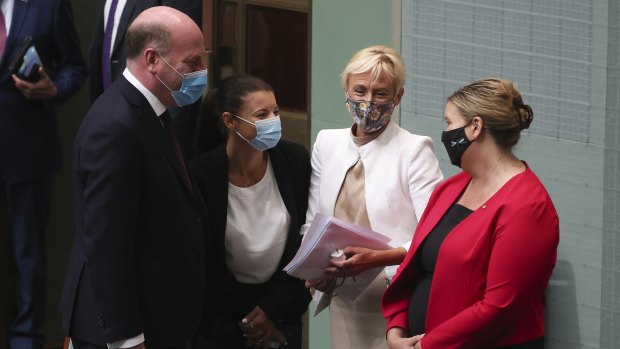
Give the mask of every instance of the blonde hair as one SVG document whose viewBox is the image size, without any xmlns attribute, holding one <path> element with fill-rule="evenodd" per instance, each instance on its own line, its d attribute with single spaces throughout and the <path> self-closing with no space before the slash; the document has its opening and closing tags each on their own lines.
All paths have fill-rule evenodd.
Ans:
<svg viewBox="0 0 620 349">
<path fill-rule="evenodd" d="M 485 127 L 491 133 L 496 144 L 502 148 L 510 150 L 519 140 L 521 131 L 528 128 L 533 120 L 533 112 L 530 106 L 523 103 L 523 99 L 514 82 L 498 78 L 485 78 L 473 82 L 457 90 L 446 100 L 453 103 L 469 123 L 476 115 L 483 120 Z"/>
<path fill-rule="evenodd" d="M 387 46 L 382 45 L 378 45 L 365 48 L 357 52 L 348 62 L 341 75 L 342 88 L 347 89 L 349 79 L 352 75 L 365 73 L 371 71 L 371 79 L 375 79 L 382 73 L 386 73 L 392 82 L 397 93 L 404 85 L 405 81 L 405 69 L 403 60 L 401 55 L 393 49 Z"/>
</svg>

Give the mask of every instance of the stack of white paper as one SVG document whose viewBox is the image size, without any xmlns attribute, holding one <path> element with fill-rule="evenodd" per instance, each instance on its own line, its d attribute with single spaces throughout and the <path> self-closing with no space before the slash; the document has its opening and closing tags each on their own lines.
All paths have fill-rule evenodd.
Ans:
<svg viewBox="0 0 620 349">
<path fill-rule="evenodd" d="M 315 280 L 324 278 L 323 269 L 331 265 L 329 261 L 332 252 L 350 246 L 362 247 L 377 250 L 392 249 L 389 243 L 391 239 L 367 228 L 349 223 L 339 219 L 317 213 L 295 256 L 284 269 L 290 275 L 306 280 Z M 383 268 L 373 268 L 355 276 L 346 278 L 343 284 L 337 288 L 336 292 L 341 296 L 354 299 L 376 278 Z"/>
</svg>

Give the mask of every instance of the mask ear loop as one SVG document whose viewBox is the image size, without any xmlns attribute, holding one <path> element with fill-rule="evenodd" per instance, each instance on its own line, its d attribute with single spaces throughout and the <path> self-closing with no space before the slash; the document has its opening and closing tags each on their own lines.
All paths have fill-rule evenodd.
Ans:
<svg viewBox="0 0 620 349">
<path fill-rule="evenodd" d="M 245 121 L 245 122 L 255 126 L 256 128 L 256 124 L 249 121 L 235 114 L 231 114 L 233 113 L 230 114 L 237 118 L 241 120 Z M 249 143 L 249 140 L 243 136 L 237 131 L 239 130 L 235 130 L 235 133 L 244 140 Z"/>
<path fill-rule="evenodd" d="M 179 75 L 182 77 L 184 77 L 182 76 L 184 75 L 179 72 L 163 58 L 163 56 L 158 52 L 159 57 L 173 70 Z"/>
<path fill-rule="evenodd" d="M 241 120 L 245 121 L 245 122 L 250 124 L 256 126 L 256 123 L 254 123 L 243 118 L 235 114 L 230 114 Z"/>
<path fill-rule="evenodd" d="M 170 88 L 169 87 L 168 85 L 161 80 L 157 74 L 154 74 L 157 79 L 171 92 L 176 92 L 174 91 Z"/>
</svg>

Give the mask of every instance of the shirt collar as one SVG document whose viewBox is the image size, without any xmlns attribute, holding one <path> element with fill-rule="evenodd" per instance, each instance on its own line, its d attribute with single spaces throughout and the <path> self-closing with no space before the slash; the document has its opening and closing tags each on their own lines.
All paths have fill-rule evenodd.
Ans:
<svg viewBox="0 0 620 349">
<path fill-rule="evenodd" d="M 129 82 L 131 84 L 142 93 L 149 103 L 155 112 L 158 117 L 166 111 L 166 108 L 161 101 L 140 82 L 126 67 L 122 74 Z"/>
</svg>

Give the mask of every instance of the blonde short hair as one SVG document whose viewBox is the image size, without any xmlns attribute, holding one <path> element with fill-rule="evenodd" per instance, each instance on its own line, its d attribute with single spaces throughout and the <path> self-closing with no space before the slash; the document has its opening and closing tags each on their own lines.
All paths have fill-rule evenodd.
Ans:
<svg viewBox="0 0 620 349">
<path fill-rule="evenodd" d="M 521 131 L 528 128 L 533 120 L 533 112 L 530 106 L 524 103 L 522 96 L 513 81 L 497 78 L 485 78 L 473 82 L 455 91 L 447 100 L 455 105 L 467 122 L 477 116 L 483 120 L 485 127 L 491 133 L 496 144 L 505 149 L 511 149 L 519 140 Z"/>
<path fill-rule="evenodd" d="M 405 69 L 403 60 L 401 55 L 393 49 L 387 46 L 381 45 L 366 47 L 359 51 L 351 58 L 341 74 L 341 80 L 343 88 L 347 90 L 349 78 L 353 75 L 365 73 L 371 71 L 371 78 L 376 78 L 382 73 L 386 73 L 392 82 L 397 93 L 404 86 L 405 80 Z"/>
</svg>

